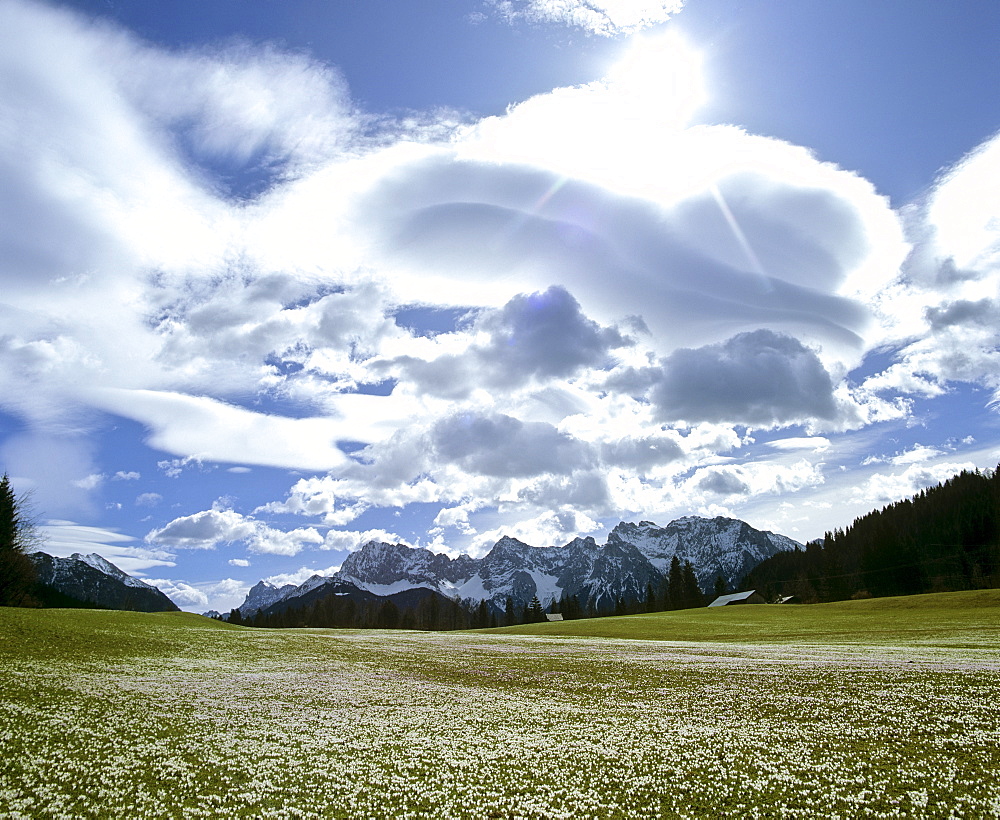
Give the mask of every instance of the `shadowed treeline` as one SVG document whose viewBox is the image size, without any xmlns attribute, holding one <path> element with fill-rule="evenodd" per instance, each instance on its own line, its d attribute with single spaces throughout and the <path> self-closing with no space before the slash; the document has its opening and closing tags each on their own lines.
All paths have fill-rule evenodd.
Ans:
<svg viewBox="0 0 1000 820">
<path fill-rule="evenodd" d="M 856 519 L 850 527 L 827 533 L 822 541 L 811 542 L 805 549 L 780 553 L 759 564 L 744 579 L 743 588 L 756 589 L 769 598 L 792 594 L 805 603 L 812 602 L 1000 587 L 1000 471 L 965 471 L 930 489 Z"/>
</svg>

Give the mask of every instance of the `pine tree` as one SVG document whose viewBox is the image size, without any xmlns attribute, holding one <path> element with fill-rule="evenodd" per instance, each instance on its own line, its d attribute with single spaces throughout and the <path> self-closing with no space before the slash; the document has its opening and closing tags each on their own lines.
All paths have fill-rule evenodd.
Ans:
<svg viewBox="0 0 1000 820">
<path fill-rule="evenodd" d="M 725 578 L 721 575 L 716 577 L 714 584 L 714 595 L 716 598 L 726 594 L 727 590 L 727 586 Z"/>
<path fill-rule="evenodd" d="M 537 623 L 545 620 L 545 615 L 544 610 L 536 594 L 528 605 L 525 615 L 525 622 L 530 623 Z"/>
<path fill-rule="evenodd" d="M 688 561 L 684 561 L 682 569 L 682 591 L 681 595 L 683 603 L 683 608 L 692 608 L 705 606 L 704 595 L 698 583 L 692 564 Z"/>
<path fill-rule="evenodd" d="M 16 496 L 6 473 L 0 479 L 0 605 L 19 606 L 32 604 L 31 592 L 37 581 L 35 566 L 25 554 L 39 543 L 33 522 L 27 512 L 27 496 Z"/>
<path fill-rule="evenodd" d="M 684 582 L 683 573 L 679 557 L 675 554 L 671 560 L 668 577 L 666 596 L 666 608 L 671 610 L 683 608 L 683 602 L 684 598 L 683 593 Z"/>
</svg>

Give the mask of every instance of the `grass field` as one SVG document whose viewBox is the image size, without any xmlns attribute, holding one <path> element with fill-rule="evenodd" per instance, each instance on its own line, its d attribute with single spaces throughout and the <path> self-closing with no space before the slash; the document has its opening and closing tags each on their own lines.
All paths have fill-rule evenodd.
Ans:
<svg viewBox="0 0 1000 820">
<path fill-rule="evenodd" d="M 1000 817 L 1000 592 L 989 591 L 811 606 L 729 608 L 537 625 L 474 634 L 247 629 L 184 614 L 141 614 L 97 611 L 0 609 L 0 817 L 796 817 Z"/>
</svg>

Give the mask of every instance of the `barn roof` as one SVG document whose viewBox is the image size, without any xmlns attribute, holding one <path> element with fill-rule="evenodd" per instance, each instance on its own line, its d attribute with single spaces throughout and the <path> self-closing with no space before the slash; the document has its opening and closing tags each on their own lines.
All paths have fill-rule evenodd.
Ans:
<svg viewBox="0 0 1000 820">
<path fill-rule="evenodd" d="M 756 594 L 756 590 L 749 590 L 720 596 L 710 603 L 708 607 L 723 606 L 734 603 L 740 603 L 746 601 Z"/>
</svg>

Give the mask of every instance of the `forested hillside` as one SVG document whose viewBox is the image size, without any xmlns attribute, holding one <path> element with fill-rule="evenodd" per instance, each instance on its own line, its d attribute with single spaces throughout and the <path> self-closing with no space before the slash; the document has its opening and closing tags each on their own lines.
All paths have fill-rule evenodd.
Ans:
<svg viewBox="0 0 1000 820">
<path fill-rule="evenodd" d="M 780 553 L 762 562 L 745 577 L 741 588 L 756 589 L 770 599 L 793 594 L 802 602 L 831 601 L 854 597 L 883 596 L 994 587 L 1000 587 L 1000 470 L 964 472 L 909 499 L 889 505 L 855 520 L 846 530 L 837 530 L 799 550 Z"/>
</svg>

